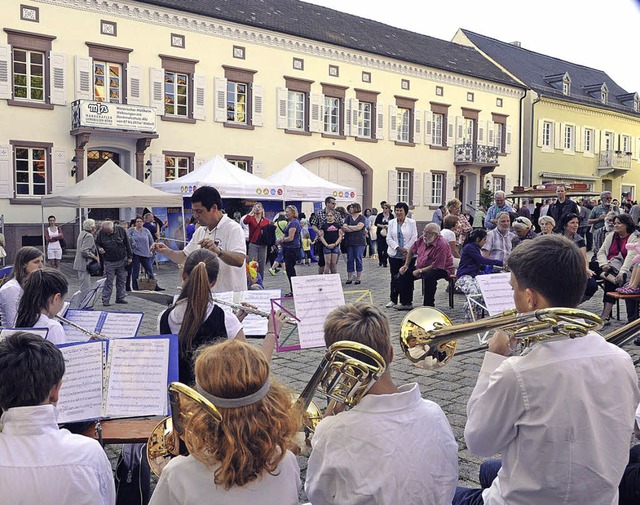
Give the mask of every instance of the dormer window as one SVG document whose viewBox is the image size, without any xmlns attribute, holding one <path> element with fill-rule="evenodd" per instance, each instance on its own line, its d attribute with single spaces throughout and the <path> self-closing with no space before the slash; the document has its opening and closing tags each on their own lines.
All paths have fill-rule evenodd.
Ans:
<svg viewBox="0 0 640 505">
<path fill-rule="evenodd" d="M 640 112 L 640 99 L 637 95 L 634 100 L 634 111 L 636 112 Z"/>
<path fill-rule="evenodd" d="M 607 85 L 603 82 L 604 83 L 584 86 L 584 91 L 594 98 L 599 100 L 603 104 L 608 104 L 608 93 L 609 91 Z"/>
<path fill-rule="evenodd" d="M 603 89 L 601 91 L 601 103 L 606 104 L 607 104 L 608 98 L 608 92 L 604 86 Z"/>
<path fill-rule="evenodd" d="M 562 84 L 563 95 L 568 96 L 570 95 L 571 89 L 571 80 L 567 72 L 563 77 Z"/>
<path fill-rule="evenodd" d="M 571 89 L 571 79 L 567 71 L 565 73 L 549 75 L 544 77 L 545 81 L 553 88 L 560 90 L 562 90 L 563 95 L 567 96 L 570 95 Z"/>
</svg>

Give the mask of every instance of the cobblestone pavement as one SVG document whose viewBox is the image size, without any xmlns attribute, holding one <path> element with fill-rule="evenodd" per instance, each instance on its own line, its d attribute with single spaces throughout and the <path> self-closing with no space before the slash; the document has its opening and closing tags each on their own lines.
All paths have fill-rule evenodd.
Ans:
<svg viewBox="0 0 640 505">
<path fill-rule="evenodd" d="M 406 312 L 383 308 L 389 318 L 396 360 L 391 364 L 392 375 L 397 384 L 416 382 L 420 385 L 423 397 L 439 404 L 446 414 L 459 445 L 459 472 L 461 485 L 477 486 L 479 465 L 483 459 L 468 452 L 464 440 L 464 428 L 466 420 L 466 404 L 475 384 L 483 356 L 482 352 L 456 357 L 446 366 L 436 371 L 426 371 L 415 367 L 406 360 L 398 345 L 398 337 L 400 324 Z M 272 361 L 272 373 L 279 380 L 298 393 L 304 388 L 321 359 L 323 352 L 318 349 L 274 353 Z M 382 307 L 389 301 L 389 270 L 378 266 L 377 260 L 365 258 L 361 289 L 370 290 L 375 306 Z M 157 316 L 164 309 L 160 305 L 128 295 L 128 304 L 110 308 L 116 310 L 144 311 L 145 315 L 142 323 L 140 335 L 157 334 L 156 327 Z M 465 298 L 460 294 L 454 295 L 454 309 L 448 307 L 447 281 L 441 280 L 438 285 L 436 297 L 436 307 L 444 311 L 455 324 L 461 323 L 464 317 L 462 308 Z M 179 272 L 176 265 L 168 263 L 160 265 L 157 269 L 158 284 L 167 289 L 166 293 L 175 294 L 179 283 Z M 288 281 L 283 271 L 275 276 L 266 275 L 265 288 L 281 288 L 283 293 L 288 291 Z M 580 308 L 599 314 L 602 307 L 602 295 L 599 291 L 592 299 L 584 303 Z M 74 291 L 77 284 L 77 274 L 71 269 L 72 261 L 66 259 L 61 267 L 70 280 L 70 292 Z M 626 323 L 625 307 L 623 302 L 620 306 L 620 321 L 613 318 L 610 326 L 604 328 L 605 333 Z M 317 274 L 317 266 L 297 266 L 297 274 L 304 276 Z M 473 347 L 478 344 L 473 338 L 458 342 L 458 349 Z M 635 359 L 640 356 L 640 348 L 630 343 L 625 347 Z M 416 306 L 421 304 L 420 282 L 415 283 L 414 302 Z M 341 258 L 338 270 L 345 279 L 346 275 L 345 262 Z M 301 456 L 299 460 L 303 477 L 306 471 L 306 458 Z M 261 346 L 261 339 L 254 339 L 253 343 Z M 99 310 L 103 307 L 99 300 L 95 308 Z M 346 292 L 353 287 L 343 285 Z M 319 404 L 324 407 L 323 399 L 319 399 Z"/>
</svg>

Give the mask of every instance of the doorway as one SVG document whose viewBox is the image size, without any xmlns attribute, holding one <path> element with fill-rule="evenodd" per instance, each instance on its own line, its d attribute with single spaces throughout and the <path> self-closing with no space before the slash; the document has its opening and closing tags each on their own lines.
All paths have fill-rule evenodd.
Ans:
<svg viewBox="0 0 640 505">
<path fill-rule="evenodd" d="M 101 150 L 89 150 L 87 153 L 87 176 L 91 175 L 109 160 L 111 160 L 120 167 L 120 154 L 116 152 Z M 89 210 L 89 217 L 97 221 L 108 219 L 115 220 L 119 219 L 120 212 L 120 208 L 93 208 Z"/>
</svg>

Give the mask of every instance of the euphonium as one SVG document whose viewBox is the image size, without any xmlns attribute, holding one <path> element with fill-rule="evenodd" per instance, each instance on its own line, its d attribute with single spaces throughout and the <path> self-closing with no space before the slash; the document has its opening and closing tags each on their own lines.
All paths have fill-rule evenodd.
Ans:
<svg viewBox="0 0 640 505">
<path fill-rule="evenodd" d="M 499 329 L 516 338 L 521 353 L 526 352 L 530 346 L 539 341 L 562 338 L 575 338 L 585 335 L 590 331 L 600 329 L 604 323 L 599 316 L 583 310 L 574 308 L 546 308 L 527 313 L 518 313 L 514 310 L 499 315 L 473 322 L 453 326 L 447 315 L 432 307 L 420 307 L 408 313 L 401 323 L 400 334 L 400 345 L 406 357 L 415 365 L 423 368 L 432 369 L 442 367 L 454 356 L 458 339 L 471 336 L 475 337 L 478 333 L 493 329 Z M 465 354 L 486 349 L 485 345 L 457 354 Z"/>
<path fill-rule="evenodd" d="M 171 409 L 171 416 L 163 419 L 153 430 L 147 442 L 147 457 L 152 471 L 159 476 L 164 468 L 172 458 L 180 454 L 180 439 L 184 437 L 189 422 L 198 409 L 202 409 L 216 421 L 220 422 L 222 418 L 216 407 L 208 400 L 191 388 L 179 382 L 173 382 L 168 387 Z"/>
<path fill-rule="evenodd" d="M 382 375 L 386 368 L 385 361 L 379 353 L 365 345 L 351 341 L 338 341 L 331 345 L 327 350 L 324 357 L 308 383 L 298 398 L 297 403 L 307 414 L 305 418 L 305 426 L 312 433 L 322 418 L 319 409 L 313 404 L 312 399 L 317 389 L 321 390 L 324 395 L 340 403 L 344 404 L 347 409 L 356 405 L 373 385 Z M 309 412 L 309 405 L 314 405 L 315 414 L 310 417 Z"/>
</svg>

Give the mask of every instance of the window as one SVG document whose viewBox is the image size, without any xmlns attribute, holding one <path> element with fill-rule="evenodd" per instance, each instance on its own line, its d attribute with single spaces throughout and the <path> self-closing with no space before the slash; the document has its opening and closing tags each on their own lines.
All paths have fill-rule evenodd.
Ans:
<svg viewBox="0 0 640 505">
<path fill-rule="evenodd" d="M 601 92 L 601 103 L 606 104 L 607 104 L 608 98 L 608 91 L 604 89 Z"/>
<path fill-rule="evenodd" d="M 227 121 L 229 122 L 241 124 L 247 124 L 248 120 L 247 112 L 248 94 L 248 87 L 246 83 L 227 81 L 227 96 L 226 109 Z"/>
<path fill-rule="evenodd" d="M 563 95 L 570 95 L 570 81 L 569 81 L 565 79 L 562 85 Z"/>
<path fill-rule="evenodd" d="M 504 177 L 494 176 L 492 180 L 493 180 L 493 191 L 494 193 L 498 191 L 505 191 L 505 181 Z"/>
<path fill-rule="evenodd" d="M 447 146 L 448 115 L 450 105 L 437 102 L 430 102 L 431 114 L 430 122 L 429 119 L 429 112 L 427 112 L 427 120 L 425 132 L 425 142 L 430 144 L 432 147 L 445 149 Z"/>
<path fill-rule="evenodd" d="M 115 103 L 122 103 L 122 65 L 117 63 L 111 63 L 103 61 L 98 61 L 94 60 L 93 64 L 94 76 L 94 100 L 103 102 L 104 101 Z"/>
<path fill-rule="evenodd" d="M 542 143 L 543 147 L 547 147 L 549 148 L 553 147 L 553 139 L 552 135 L 553 129 L 553 125 L 551 122 L 545 121 L 542 126 L 543 130 L 542 133 Z"/>
<path fill-rule="evenodd" d="M 43 102 L 45 101 L 45 53 L 37 51 L 33 51 L 18 49 L 13 49 L 13 68 L 14 98 L 17 100 L 29 100 Z"/>
<path fill-rule="evenodd" d="M 51 181 L 50 150 L 53 144 L 40 144 L 29 142 L 12 142 L 14 153 L 15 181 L 15 193 L 17 199 L 36 198 L 46 195 L 51 192 Z"/>
<path fill-rule="evenodd" d="M 445 115 L 440 113 L 433 113 L 432 118 L 432 145 L 441 146 L 445 146 Z"/>
<path fill-rule="evenodd" d="M 634 103 L 633 107 L 635 112 L 640 112 L 640 98 L 636 96 L 634 99 Z"/>
<path fill-rule="evenodd" d="M 431 190 L 431 204 L 438 206 L 444 204 L 445 177 L 445 173 L 432 173 L 431 176 L 432 181 Z"/>
<path fill-rule="evenodd" d="M 585 128 L 584 133 L 584 151 L 588 153 L 593 153 L 593 145 L 594 133 L 593 129 L 587 128 Z"/>
<path fill-rule="evenodd" d="M 163 121 L 194 123 L 198 120 L 204 120 L 206 107 L 205 101 L 206 89 L 206 81 L 203 75 L 195 75 L 195 67 L 199 60 L 194 60 L 164 55 L 160 55 L 162 63 L 162 70 L 151 69 L 152 92 L 151 106 L 156 108 Z"/>
<path fill-rule="evenodd" d="M 468 92 L 467 95 L 467 101 L 472 102 L 474 102 L 474 93 L 470 92 Z"/>
<path fill-rule="evenodd" d="M 175 72 L 165 71 L 165 108 L 164 110 L 166 115 L 175 116 L 188 117 L 189 111 L 189 75 L 183 73 Z"/>
<path fill-rule="evenodd" d="M 328 134 L 339 135 L 340 133 L 340 119 L 341 115 L 340 98 L 325 96 L 324 105 L 323 131 Z"/>
<path fill-rule="evenodd" d="M 373 104 L 369 102 L 364 102 L 360 101 L 358 105 L 359 106 L 358 113 L 358 137 L 369 138 L 373 138 L 372 120 L 373 116 Z"/>
<path fill-rule="evenodd" d="M 287 129 L 296 130 L 304 131 L 305 127 L 306 97 L 305 93 L 296 91 L 289 91 L 288 94 L 287 119 Z"/>
<path fill-rule="evenodd" d="M 496 98 L 496 107 L 501 108 L 503 107 L 503 99 L 501 98 Z"/>
<path fill-rule="evenodd" d="M 191 157 L 185 156 L 165 154 L 165 180 L 170 181 L 188 174 L 191 170 Z"/>
<path fill-rule="evenodd" d="M 443 91 L 443 87 L 441 86 L 436 86 L 435 92 L 436 96 L 443 96 L 444 92 Z"/>
<path fill-rule="evenodd" d="M 630 137 L 627 135 L 621 135 L 620 140 L 620 149 L 623 154 L 631 151 L 630 144 Z"/>
<path fill-rule="evenodd" d="M 503 123 L 497 122 L 494 125 L 494 146 L 497 147 L 500 153 L 503 153 L 505 144 L 504 140 L 505 138 L 505 128 Z"/>
<path fill-rule="evenodd" d="M 574 151 L 574 127 L 571 125 L 565 125 L 564 134 L 564 151 Z"/>
<path fill-rule="evenodd" d="M 406 171 L 398 170 L 397 175 L 397 193 L 398 201 L 403 202 L 410 204 L 410 191 L 411 171 Z"/>
<path fill-rule="evenodd" d="M 411 110 L 406 108 L 399 107 L 397 111 L 397 141 L 402 142 L 407 142 L 407 143 L 411 141 L 410 136 Z"/>
<path fill-rule="evenodd" d="M 224 156 L 228 162 L 245 171 L 245 172 L 252 173 L 253 169 L 253 157 L 237 156 Z"/>
</svg>

